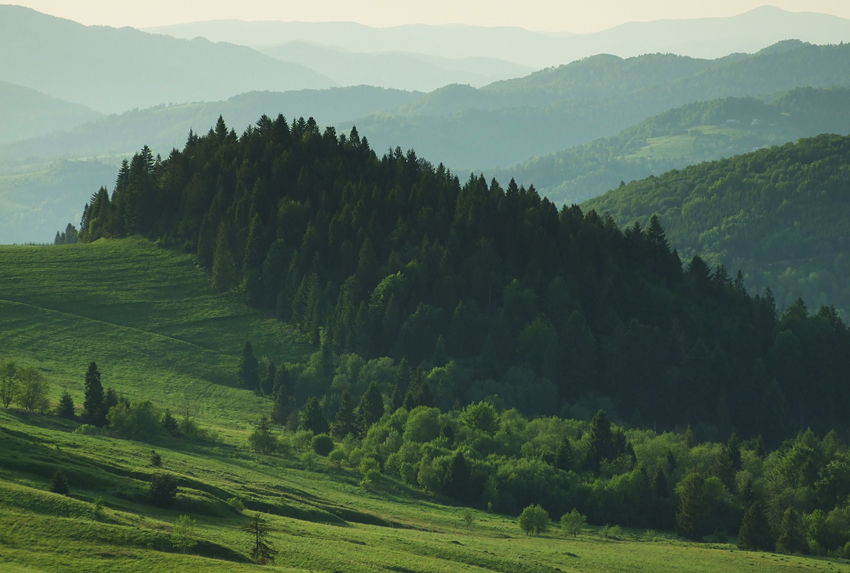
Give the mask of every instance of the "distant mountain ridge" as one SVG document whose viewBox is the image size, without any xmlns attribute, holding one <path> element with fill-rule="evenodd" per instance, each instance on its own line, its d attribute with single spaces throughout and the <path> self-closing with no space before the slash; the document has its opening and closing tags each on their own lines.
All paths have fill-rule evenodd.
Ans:
<svg viewBox="0 0 850 573">
<path fill-rule="evenodd" d="M 333 87 L 336 83 L 318 73 L 299 65 L 280 61 L 246 47 L 221 43 L 215 44 L 203 39 L 180 40 L 167 36 L 150 34 L 130 28 L 119 29 L 99 26 L 86 26 L 17 6 L 0 5 L 0 70 L 0 80 L 37 90 L 50 96 L 85 105 L 99 112 L 112 113 L 166 103 L 219 100 L 252 90 L 284 90 Z"/>
<path fill-rule="evenodd" d="M 810 12 L 789 12 L 770 6 L 763 6 L 733 17 L 627 23 L 607 30 L 588 34 L 553 34 L 508 27 L 480 27 L 464 25 L 407 25 L 384 28 L 375 28 L 351 22 L 298 22 L 221 20 L 152 28 L 147 30 L 183 38 L 205 37 L 213 41 L 225 41 L 262 49 L 291 42 L 312 42 L 356 52 L 391 52 L 401 50 L 449 58 L 484 56 L 514 62 L 537 69 L 564 64 L 600 53 L 629 57 L 650 53 L 673 53 L 711 60 L 735 52 L 750 53 L 784 40 L 794 38 L 817 44 L 832 44 L 850 40 L 850 20 L 829 15 Z"/>
</svg>

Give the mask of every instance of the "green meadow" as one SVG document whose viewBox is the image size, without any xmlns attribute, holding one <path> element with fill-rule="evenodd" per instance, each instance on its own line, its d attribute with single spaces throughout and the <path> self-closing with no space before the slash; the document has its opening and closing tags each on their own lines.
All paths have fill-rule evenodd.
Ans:
<svg viewBox="0 0 850 573">
<path fill-rule="evenodd" d="M 287 446 L 278 454 L 263 457 L 248 450 L 247 438 L 260 414 L 267 412 L 271 402 L 236 387 L 235 373 L 242 344 L 249 337 L 258 355 L 294 365 L 304 362 L 313 349 L 296 330 L 245 306 L 239 293 L 216 294 L 191 257 L 161 248 L 139 238 L 54 247 L 0 247 L 0 359 L 37 366 L 50 384 L 53 404 L 66 388 L 80 409 L 83 399 L 83 380 L 88 362 L 97 361 L 106 387 L 113 387 L 132 401 L 148 399 L 161 409 L 191 410 L 197 422 L 212 434 L 204 441 L 162 437 L 146 443 L 75 431 L 79 425 L 54 416 L 0 409 L 0 572 L 236 571 L 260 570 L 249 558 L 250 538 L 242 529 L 256 511 L 262 512 L 271 526 L 270 540 L 280 553 L 271 571 L 418 572 L 492 571 L 504 573 L 574 571 L 672 572 L 745 571 L 850 571 L 845 561 L 739 551 L 732 543 L 695 543 L 680 541 L 672 532 L 628 530 L 606 537 L 602 529 L 588 526 L 576 539 L 562 534 L 555 525 L 539 537 L 525 537 L 512 517 L 473 510 L 471 527 L 464 520 L 464 509 L 382 476 L 364 488 L 358 471 L 341 468 L 303 450 L 283 430 L 275 430 Z M 175 475 L 180 486 L 174 506 L 163 510 L 148 503 L 148 482 L 157 470 Z M 175 521 L 183 514 L 196 520 L 195 545 L 184 553 L 175 547 L 172 534 Z M 61 467 L 71 489 L 68 497 L 49 493 L 50 478 Z M 151 466 L 151 449 L 162 455 L 162 469 Z M 239 498 L 246 510 L 232 509 L 231 499 Z"/>
</svg>

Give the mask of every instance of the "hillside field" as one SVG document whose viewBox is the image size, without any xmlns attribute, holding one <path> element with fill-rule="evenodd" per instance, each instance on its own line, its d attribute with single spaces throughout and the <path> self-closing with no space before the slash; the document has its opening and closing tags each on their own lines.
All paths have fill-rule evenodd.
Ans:
<svg viewBox="0 0 850 573">
<path fill-rule="evenodd" d="M 0 569 L 14 573 L 41 571 L 259 571 L 249 560 L 249 536 L 240 530 L 255 511 L 264 511 L 272 528 L 271 540 L 280 553 L 271 571 L 385 572 L 496 571 L 503 573 L 572 571 L 687 572 L 727 571 L 849 571 L 844 561 L 739 551 L 732 543 L 683 543 L 671 532 L 625 531 L 606 539 L 600 528 L 589 527 L 576 539 L 565 537 L 554 527 L 541 537 L 525 537 L 512 518 L 475 510 L 469 529 L 462 518 L 464 511 L 383 476 L 364 488 L 358 471 L 339 469 L 326 460 L 304 452 L 282 431 L 286 450 L 271 457 L 249 452 L 246 438 L 260 414 L 268 410 L 271 402 L 236 387 L 235 372 L 242 343 L 250 337 L 258 355 L 294 365 L 305 361 L 312 349 L 295 329 L 244 306 L 241 293 L 216 294 L 192 258 L 135 238 L 57 247 L 0 247 L 0 358 L 39 367 L 51 385 L 54 405 L 66 387 L 79 408 L 83 400 L 83 377 L 89 361 L 98 361 L 105 387 L 113 387 L 133 401 L 149 399 L 161 409 L 191 407 L 199 424 L 216 434 L 201 442 L 161 437 L 152 444 L 74 432 L 75 423 L 15 410 L 0 410 Z M 151 448 L 161 453 L 163 469 L 177 476 L 180 488 L 174 508 L 162 510 L 147 503 L 147 483 L 155 470 L 148 461 Z M 172 525 L 182 513 L 196 519 L 197 545 L 184 555 L 172 546 Z M 48 484 L 57 467 L 69 478 L 70 498 L 48 493 Z M 236 496 L 247 507 L 244 513 L 233 512 L 226 502 Z M 96 499 L 102 498 L 103 510 L 96 511 Z"/>
</svg>

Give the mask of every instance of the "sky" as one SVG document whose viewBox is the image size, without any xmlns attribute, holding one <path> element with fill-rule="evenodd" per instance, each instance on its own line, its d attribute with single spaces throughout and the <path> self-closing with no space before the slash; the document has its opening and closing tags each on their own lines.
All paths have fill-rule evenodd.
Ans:
<svg viewBox="0 0 850 573">
<path fill-rule="evenodd" d="M 140 28 L 206 20 L 228 19 L 302 21 L 352 21 L 371 26 L 382 27 L 411 23 L 442 24 L 456 23 L 485 26 L 516 26 L 539 31 L 584 33 L 598 31 L 633 21 L 733 16 L 767 3 L 785 10 L 819 12 L 850 18 L 850 0 L 696 0 L 515 0 L 144 0 L 20 0 L 3 3 L 23 5 L 51 15 L 63 17 L 88 25 L 130 26 Z"/>
</svg>

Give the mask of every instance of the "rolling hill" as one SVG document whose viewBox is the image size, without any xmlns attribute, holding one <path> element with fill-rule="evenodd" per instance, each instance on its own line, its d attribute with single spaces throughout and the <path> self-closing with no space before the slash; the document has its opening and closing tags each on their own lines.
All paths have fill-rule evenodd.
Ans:
<svg viewBox="0 0 850 573">
<path fill-rule="evenodd" d="M 543 70 L 522 78 L 494 83 L 477 90 L 462 86 L 450 86 L 423 96 L 402 109 L 364 117 L 338 127 L 345 129 L 354 124 L 379 148 L 399 146 L 413 149 L 457 169 L 483 169 L 511 165 L 617 133 L 648 118 L 689 103 L 729 97 L 767 97 L 799 87 L 847 87 L 850 74 L 850 45 L 817 46 L 795 42 L 785 42 L 752 55 L 738 54 L 714 60 L 700 60 L 671 55 L 654 54 L 624 60 L 613 56 L 599 55 L 556 68 Z"/>
<path fill-rule="evenodd" d="M 86 122 L 102 118 L 103 115 L 79 104 L 74 104 L 50 97 L 31 89 L 0 81 L 0 122 L 3 126 L 0 136 L 0 145 L 19 140 L 32 138 L 56 131 L 64 131 Z"/>
<path fill-rule="evenodd" d="M 579 203 L 600 195 L 624 182 L 628 182 L 706 161 L 728 157 L 825 133 L 850 134 L 850 91 L 845 88 L 825 89 L 799 88 L 770 99 L 770 104 L 756 98 L 728 98 L 690 104 L 666 112 L 627 129 L 610 138 L 604 138 L 550 155 L 535 158 L 509 169 L 487 172 L 501 181 L 515 178 L 519 184 L 532 185 L 543 195 L 560 204 Z"/>
<path fill-rule="evenodd" d="M 583 208 L 611 214 L 617 223 L 624 226 L 636 221 L 645 224 L 656 213 L 665 227 L 670 242 L 686 258 L 698 252 L 712 265 L 723 264 L 732 272 L 743 269 L 749 287 L 759 290 L 770 285 L 779 306 L 791 306 L 800 296 L 810 305 L 834 304 L 845 317 L 850 311 L 850 291 L 847 286 L 850 275 L 850 246 L 845 229 L 850 212 L 850 197 L 847 192 L 847 161 L 850 151 L 848 138 L 830 135 L 818 137 L 717 161 L 700 164 L 631 183 L 584 203 Z"/>
<path fill-rule="evenodd" d="M 131 28 L 87 27 L 68 20 L 52 17 L 20 6 L 2 5 L 0 9 L 0 51 L 6 55 L 0 62 L 0 80 L 37 90 L 52 97 L 84 105 L 102 113 L 115 113 L 172 102 L 215 101 L 252 90 L 285 90 L 333 87 L 334 82 L 318 73 L 296 64 L 282 62 L 245 47 L 221 43 L 215 44 L 204 39 L 180 40 L 168 36 L 145 33 Z"/>
</svg>

